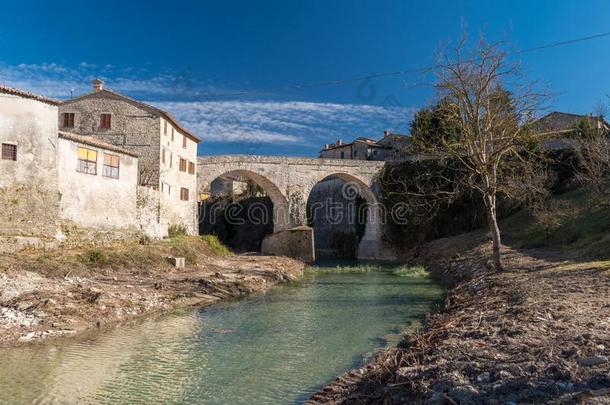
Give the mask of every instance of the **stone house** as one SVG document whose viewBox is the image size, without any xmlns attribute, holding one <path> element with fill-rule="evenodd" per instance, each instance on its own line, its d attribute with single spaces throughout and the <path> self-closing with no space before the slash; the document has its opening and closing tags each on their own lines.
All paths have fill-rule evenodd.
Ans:
<svg viewBox="0 0 610 405">
<path fill-rule="evenodd" d="M 410 145 L 410 137 L 408 136 L 384 131 L 384 135 L 382 139 L 378 140 L 364 137 L 360 137 L 349 143 L 345 143 L 340 138 L 335 144 L 326 144 L 319 154 L 319 158 L 340 159 L 365 160 L 384 161 L 397 160 L 403 155 Z"/>
<path fill-rule="evenodd" d="M 325 144 L 319 155 L 320 158 L 338 159 L 369 160 L 373 153 L 374 149 L 379 147 L 376 143 L 376 141 L 372 139 L 364 137 L 360 137 L 349 143 L 345 143 L 342 139 L 337 140 L 334 144 Z"/>
<path fill-rule="evenodd" d="M 101 80 L 95 79 L 93 83 L 93 92 L 59 103 L 59 129 L 85 136 L 93 136 L 103 141 L 137 153 L 139 158 L 138 178 L 139 184 L 159 191 L 159 224 L 163 226 L 178 225 L 185 227 L 190 234 L 197 234 L 197 197 L 196 193 L 197 177 L 196 157 L 199 138 L 185 128 L 167 112 L 104 88 Z"/>
<path fill-rule="evenodd" d="M 555 150 L 570 149 L 571 146 L 568 138 L 578 126 L 581 121 L 586 120 L 590 121 L 595 127 L 610 133 L 610 126 L 602 116 L 584 115 L 553 111 L 533 123 L 533 127 L 536 132 L 546 134 L 544 141 L 542 143 L 542 147 L 546 149 Z"/>
<path fill-rule="evenodd" d="M 25 246 L 54 247 L 61 243 L 74 244 L 94 242 L 98 244 L 117 239 L 132 238 L 141 231 L 138 221 L 136 201 L 138 159 L 135 153 L 90 137 L 83 137 L 58 130 L 57 118 L 59 102 L 16 89 L 0 85 L 0 141 L 2 148 L 0 163 L 0 228 L 0 251 L 13 251 Z"/>
</svg>

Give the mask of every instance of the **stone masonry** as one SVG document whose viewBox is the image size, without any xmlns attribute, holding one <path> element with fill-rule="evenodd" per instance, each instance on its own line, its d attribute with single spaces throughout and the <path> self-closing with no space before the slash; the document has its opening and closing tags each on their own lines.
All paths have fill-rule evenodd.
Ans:
<svg viewBox="0 0 610 405">
<path fill-rule="evenodd" d="M 158 225 L 166 224 L 185 227 L 188 233 L 193 234 L 197 233 L 197 167 L 196 160 L 199 138 L 187 130 L 168 113 L 148 104 L 137 101 L 118 93 L 103 88 L 103 82 L 95 79 L 93 92 L 62 102 L 59 107 L 59 129 L 87 136 L 93 136 L 104 141 L 137 153 L 139 158 L 138 185 L 154 188 L 159 194 L 160 208 L 161 214 Z M 110 120 L 104 125 L 103 118 Z"/>
<path fill-rule="evenodd" d="M 198 157 L 198 189 L 200 193 L 209 192 L 212 181 L 221 176 L 241 176 L 252 180 L 263 188 L 274 204 L 274 233 L 307 225 L 306 204 L 312 189 L 315 185 L 331 176 L 344 180 L 349 185 L 344 189 L 345 193 L 359 193 L 366 201 L 368 206 L 366 230 L 358 248 L 358 259 L 374 259 L 391 260 L 395 256 L 382 240 L 382 211 L 376 195 L 372 190 L 373 185 L 385 162 L 350 160 L 345 160 L 235 155 L 231 156 Z"/>
</svg>

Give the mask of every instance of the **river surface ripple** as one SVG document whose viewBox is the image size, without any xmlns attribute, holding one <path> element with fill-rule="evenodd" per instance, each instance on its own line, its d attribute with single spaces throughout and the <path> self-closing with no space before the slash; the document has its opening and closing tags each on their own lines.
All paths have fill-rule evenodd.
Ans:
<svg viewBox="0 0 610 405">
<path fill-rule="evenodd" d="M 442 288 L 425 276 L 400 277 L 387 268 L 382 271 L 356 272 L 331 272 L 309 271 L 301 281 L 275 287 L 265 293 L 193 311 L 146 320 L 82 338 L 21 348 L 0 350 L 0 403 L 169 403 L 258 404 L 299 403 L 340 374 L 361 365 L 377 351 L 399 340 L 402 327 L 422 319 L 442 294 Z"/>
</svg>

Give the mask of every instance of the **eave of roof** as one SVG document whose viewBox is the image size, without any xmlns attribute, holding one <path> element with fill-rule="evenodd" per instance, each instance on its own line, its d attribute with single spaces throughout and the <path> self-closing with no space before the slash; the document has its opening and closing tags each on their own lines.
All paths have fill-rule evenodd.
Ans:
<svg viewBox="0 0 610 405">
<path fill-rule="evenodd" d="M 106 89 L 92 92 L 61 102 L 61 104 L 69 104 L 92 96 L 101 93 L 105 92 L 107 93 L 123 99 L 131 103 L 146 109 L 152 110 L 169 121 L 177 127 L 179 131 L 196 142 L 196 143 L 200 143 L 201 139 L 181 125 L 171 114 L 154 106 L 131 98 L 122 94 Z"/>
<path fill-rule="evenodd" d="M 58 131 L 58 136 L 61 138 L 87 145 L 104 149 L 128 155 L 137 158 L 138 154 L 134 152 L 120 147 L 103 141 L 97 138 L 90 136 L 85 136 L 63 131 Z"/>
<path fill-rule="evenodd" d="M 43 96 L 32 93 L 19 89 L 0 84 L 0 93 L 13 95 L 34 100 L 56 106 L 60 104 L 60 101 L 56 100 Z"/>
</svg>

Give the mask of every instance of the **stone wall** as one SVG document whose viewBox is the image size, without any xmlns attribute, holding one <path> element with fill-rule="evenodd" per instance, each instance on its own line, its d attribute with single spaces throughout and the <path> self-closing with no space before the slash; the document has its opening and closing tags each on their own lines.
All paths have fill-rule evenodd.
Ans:
<svg viewBox="0 0 610 405">
<path fill-rule="evenodd" d="M 137 211 L 137 219 L 141 232 L 152 239 L 161 239 L 167 237 L 169 224 L 163 214 L 162 216 L 161 197 L 160 192 L 151 188 L 142 186 L 138 186 L 137 191 L 136 207 Z"/>
<path fill-rule="evenodd" d="M 8 250 L 18 246 L 34 245 L 40 247 L 56 243 L 57 224 L 59 211 L 59 202 L 57 168 L 57 107 L 48 103 L 9 94 L 0 93 L 0 142 L 17 145 L 17 161 L 7 160 L 0 160 L 0 225 L 0 245 L 3 241 L 9 246 Z"/>
<path fill-rule="evenodd" d="M 59 128 L 68 132 L 73 132 L 77 134 L 94 136 L 99 139 L 137 153 L 139 158 L 140 172 L 141 177 L 140 182 L 155 187 L 159 187 L 159 163 L 161 126 L 159 117 L 150 109 L 143 108 L 135 102 L 130 102 L 121 97 L 105 91 L 100 91 L 81 98 L 76 98 L 62 103 L 59 107 Z M 99 128 L 102 113 L 111 113 L 111 129 Z M 63 113 L 74 113 L 74 127 L 63 127 Z"/>
<path fill-rule="evenodd" d="M 314 239 L 313 230 L 307 227 L 298 227 L 292 229 L 280 231 L 270 235 L 266 236 L 262 243 L 261 250 L 261 254 L 292 257 L 305 262 L 310 263 L 315 261 Z"/>
</svg>

